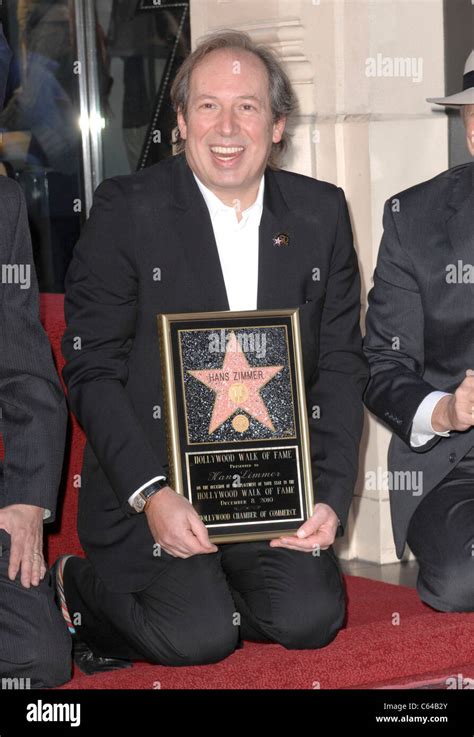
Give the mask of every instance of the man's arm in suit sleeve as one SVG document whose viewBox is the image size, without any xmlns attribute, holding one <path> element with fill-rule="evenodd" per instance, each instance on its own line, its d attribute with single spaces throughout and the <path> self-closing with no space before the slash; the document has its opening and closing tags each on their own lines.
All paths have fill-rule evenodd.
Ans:
<svg viewBox="0 0 474 737">
<path fill-rule="evenodd" d="M 65 313 L 67 325 L 62 347 L 67 363 L 63 370 L 63 376 L 68 388 L 70 404 L 85 432 L 93 451 L 117 496 L 119 503 L 126 514 L 133 513 L 128 500 L 135 491 L 155 477 L 167 475 L 164 466 L 168 460 L 156 456 L 124 388 L 128 377 L 128 359 L 134 338 L 138 295 L 138 278 L 134 248 L 134 235 L 130 228 L 129 205 L 121 183 L 117 178 L 103 181 L 96 191 L 90 215 L 75 249 L 66 279 Z"/>
<path fill-rule="evenodd" d="M 309 418 L 312 454 L 315 502 L 325 502 L 335 511 L 341 523 L 337 535 L 342 534 L 345 526 L 357 476 L 359 444 L 363 425 L 363 413 L 362 394 L 368 378 L 368 369 L 363 355 L 360 325 L 360 282 L 357 258 L 353 245 L 351 225 L 343 190 L 338 189 L 339 206 L 337 227 L 320 327 L 320 353 L 317 377 L 309 392 Z M 315 405 L 320 408 L 320 419 L 314 419 L 312 409 Z"/>
<path fill-rule="evenodd" d="M 368 408 L 391 428 L 413 451 L 422 452 L 428 450 L 440 440 L 440 435 L 433 435 L 424 445 L 411 445 L 413 422 L 419 408 L 426 397 L 437 389 L 422 378 L 424 367 L 424 312 L 420 294 L 412 263 L 400 240 L 391 206 L 391 201 L 387 201 L 384 212 L 384 231 L 374 274 L 374 285 L 368 296 L 369 306 L 366 319 L 366 334 L 364 342 L 364 350 L 370 365 L 370 380 L 365 391 L 364 400 Z"/>
<path fill-rule="evenodd" d="M 3 214 L 2 223 L 4 246 L 1 251 L 7 256 L 3 265 L 24 270 L 25 279 L 23 285 L 16 280 L 6 280 L 2 285 L 2 302 L 0 312 L 0 403 L 2 418 L 0 425 L 4 438 L 5 453 L 4 468 L 4 487 L 5 505 L 26 504 L 41 507 L 45 510 L 45 519 L 54 520 L 58 489 L 62 468 L 67 418 L 66 402 L 54 364 L 48 339 L 39 319 L 39 297 L 25 201 L 21 188 L 14 182 L 9 183 L 1 203 Z M 8 254 L 8 243 L 12 248 Z"/>
</svg>

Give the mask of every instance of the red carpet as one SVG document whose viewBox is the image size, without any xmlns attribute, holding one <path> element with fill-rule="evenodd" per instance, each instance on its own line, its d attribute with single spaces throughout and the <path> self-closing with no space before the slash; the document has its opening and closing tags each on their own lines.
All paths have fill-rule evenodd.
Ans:
<svg viewBox="0 0 474 737">
<path fill-rule="evenodd" d="M 474 614 L 444 614 L 435 612 L 420 602 L 414 590 L 354 577 L 346 577 L 349 602 L 347 624 L 330 645 L 319 651 L 289 651 L 278 645 L 247 643 L 224 661 L 214 665 L 177 668 L 134 664 L 133 668 L 101 675 L 87 677 L 78 672 L 65 689 L 77 688 L 202 689 L 306 689 L 379 688 L 390 685 L 426 687 L 450 676 L 474 677 Z M 50 529 L 46 547 L 50 564 L 62 553 L 82 553 L 76 530 L 77 498 L 85 437 L 76 421 L 71 417 L 57 519 Z M 51 343 L 58 371 L 64 366 L 59 344 L 64 331 L 63 295 L 41 295 L 41 318 Z M 391 624 L 393 613 L 400 614 L 400 625 Z M 0 435 L 0 458 L 2 453 Z"/>
<path fill-rule="evenodd" d="M 62 688 L 121 689 L 312 689 L 318 687 L 322 689 L 375 688 L 389 685 L 425 683 L 438 677 L 474 675 L 474 614 L 447 614 L 435 612 L 420 602 L 414 590 L 350 576 L 346 580 L 349 600 L 347 625 L 327 647 L 320 650 L 289 651 L 279 645 L 247 643 L 225 660 L 213 665 L 176 668 L 135 663 L 133 668 L 95 676 L 87 676 L 77 673 L 72 681 Z M 392 625 L 393 612 L 400 614 L 400 625 Z"/>
</svg>

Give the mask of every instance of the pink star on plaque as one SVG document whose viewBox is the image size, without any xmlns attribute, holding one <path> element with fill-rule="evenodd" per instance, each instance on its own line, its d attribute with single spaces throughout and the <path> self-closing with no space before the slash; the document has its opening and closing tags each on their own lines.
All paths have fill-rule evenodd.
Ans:
<svg viewBox="0 0 474 737">
<path fill-rule="evenodd" d="M 267 408 L 260 394 L 260 389 L 268 383 L 284 366 L 251 367 L 236 337 L 235 332 L 231 332 L 230 337 L 227 343 L 225 356 L 222 368 L 218 369 L 190 370 L 190 374 L 216 393 L 209 429 L 210 435 L 240 408 L 263 425 L 273 431 L 274 427 Z"/>
</svg>

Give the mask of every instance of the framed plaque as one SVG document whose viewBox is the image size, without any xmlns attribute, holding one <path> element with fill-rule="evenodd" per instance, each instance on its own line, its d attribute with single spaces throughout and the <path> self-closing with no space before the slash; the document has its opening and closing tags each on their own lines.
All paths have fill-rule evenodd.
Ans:
<svg viewBox="0 0 474 737">
<path fill-rule="evenodd" d="M 294 532 L 313 513 L 313 495 L 309 438 L 298 309 L 234 311 L 158 315 L 167 431 L 170 486 L 190 501 L 207 527 L 210 540 L 216 543 L 269 539 Z"/>
</svg>

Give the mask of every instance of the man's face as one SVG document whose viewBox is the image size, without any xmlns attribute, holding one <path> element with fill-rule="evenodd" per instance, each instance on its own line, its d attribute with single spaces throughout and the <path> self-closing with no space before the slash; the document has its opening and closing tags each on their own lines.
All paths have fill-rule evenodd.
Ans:
<svg viewBox="0 0 474 737">
<path fill-rule="evenodd" d="M 200 62 L 191 75 L 186 121 L 180 109 L 177 116 L 181 137 L 186 140 L 186 156 L 190 166 L 201 181 L 227 204 L 231 205 L 235 199 L 241 199 L 246 206 L 252 203 L 245 201 L 251 192 L 255 196 L 257 187 L 266 165 L 272 144 L 280 141 L 284 131 L 285 119 L 272 123 L 268 84 L 268 75 L 264 64 L 252 53 L 235 49 L 224 49 L 211 52 Z"/>
<path fill-rule="evenodd" d="M 465 110 L 463 112 L 466 129 L 467 142 L 468 148 L 472 156 L 474 156 L 474 104 L 470 105 L 467 105 Z"/>
</svg>

